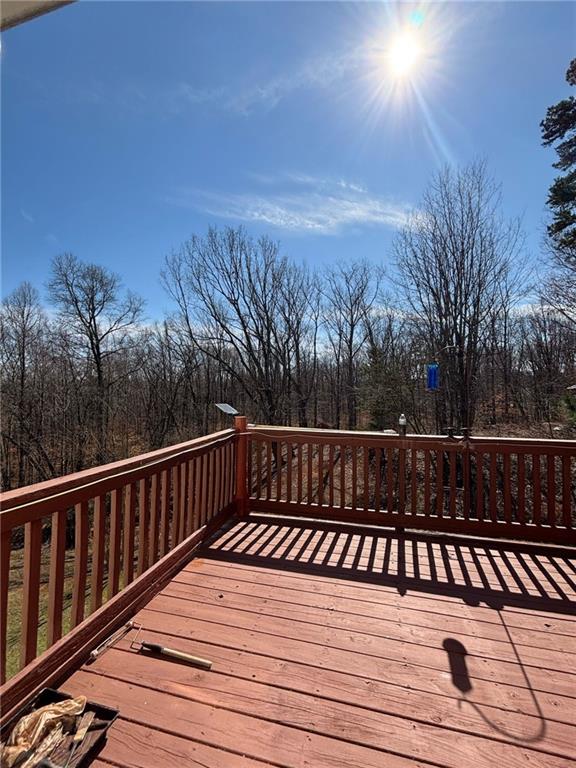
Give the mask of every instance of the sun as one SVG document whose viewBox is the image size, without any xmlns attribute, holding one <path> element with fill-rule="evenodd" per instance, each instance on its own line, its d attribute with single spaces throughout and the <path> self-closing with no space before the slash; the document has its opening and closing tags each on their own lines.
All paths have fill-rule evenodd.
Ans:
<svg viewBox="0 0 576 768">
<path fill-rule="evenodd" d="M 396 37 L 392 42 L 389 49 L 388 57 L 388 61 L 392 74 L 396 77 L 406 77 L 412 74 L 418 66 L 422 56 L 422 50 L 418 40 L 414 34 L 409 32 L 403 32 Z"/>
</svg>

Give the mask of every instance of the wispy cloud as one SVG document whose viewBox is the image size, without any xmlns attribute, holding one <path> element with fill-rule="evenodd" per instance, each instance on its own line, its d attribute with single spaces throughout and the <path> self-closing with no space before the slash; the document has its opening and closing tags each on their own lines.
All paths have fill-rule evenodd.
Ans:
<svg viewBox="0 0 576 768">
<path fill-rule="evenodd" d="M 362 185 L 342 179 L 330 179 L 300 174 L 285 174 L 277 178 L 277 185 L 283 188 L 279 191 L 266 190 L 266 194 L 249 192 L 232 194 L 193 189 L 181 189 L 166 199 L 171 204 L 198 210 L 209 215 L 224 219 L 267 225 L 271 228 L 299 233 L 334 235 L 346 230 L 366 226 L 382 226 L 398 228 L 405 224 L 410 212 L 408 205 L 381 196 L 373 195 Z M 260 177 L 261 184 L 272 186 L 272 177 Z"/>
<path fill-rule="evenodd" d="M 25 210 L 21 208 L 20 211 L 21 216 L 28 222 L 32 224 L 36 223 L 35 222 L 35 219 L 30 213 Z"/>
<path fill-rule="evenodd" d="M 359 49 L 355 49 L 344 53 L 310 60 L 299 68 L 289 73 L 254 82 L 213 88 L 199 88 L 188 82 L 180 82 L 169 95 L 173 110 L 179 111 L 187 104 L 208 104 L 225 111 L 248 115 L 258 110 L 269 111 L 275 108 L 281 101 L 297 91 L 305 89 L 322 89 L 330 87 L 347 75 L 358 69 L 366 54 Z"/>
</svg>

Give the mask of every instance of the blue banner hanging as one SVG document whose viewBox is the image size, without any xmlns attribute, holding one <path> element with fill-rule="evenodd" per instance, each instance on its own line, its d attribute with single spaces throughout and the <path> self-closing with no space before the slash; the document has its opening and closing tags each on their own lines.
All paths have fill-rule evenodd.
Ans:
<svg viewBox="0 0 576 768">
<path fill-rule="evenodd" d="M 432 363 L 427 365 L 427 389 L 430 391 L 434 391 L 439 389 L 439 363 Z"/>
</svg>

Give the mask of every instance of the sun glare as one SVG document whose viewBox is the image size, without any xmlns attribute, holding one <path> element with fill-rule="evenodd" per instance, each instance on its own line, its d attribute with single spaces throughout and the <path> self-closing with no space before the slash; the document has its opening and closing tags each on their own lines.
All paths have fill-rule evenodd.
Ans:
<svg viewBox="0 0 576 768">
<path fill-rule="evenodd" d="M 421 48 L 415 36 L 407 32 L 402 34 L 393 41 L 390 47 L 388 59 L 392 73 L 397 77 L 404 77 L 410 75 L 415 69 L 421 57 Z"/>
</svg>

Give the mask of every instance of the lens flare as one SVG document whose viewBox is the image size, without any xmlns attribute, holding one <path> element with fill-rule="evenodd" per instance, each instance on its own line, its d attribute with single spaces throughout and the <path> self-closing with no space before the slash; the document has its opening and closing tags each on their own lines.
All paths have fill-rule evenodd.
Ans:
<svg viewBox="0 0 576 768">
<path fill-rule="evenodd" d="M 403 77 L 411 74 L 414 70 L 421 58 L 422 50 L 417 38 L 412 34 L 408 32 L 404 32 L 391 42 L 388 59 L 392 73 L 397 77 Z"/>
</svg>

